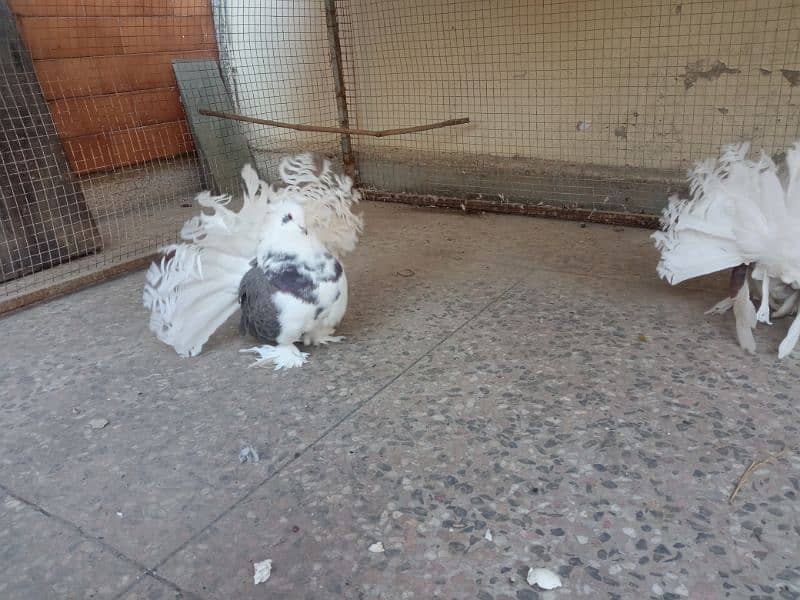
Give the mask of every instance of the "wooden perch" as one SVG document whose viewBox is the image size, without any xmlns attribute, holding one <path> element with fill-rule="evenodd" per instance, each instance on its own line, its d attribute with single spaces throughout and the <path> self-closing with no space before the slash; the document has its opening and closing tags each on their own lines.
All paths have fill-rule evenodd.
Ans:
<svg viewBox="0 0 800 600">
<path fill-rule="evenodd" d="M 262 119 L 204 109 L 199 109 L 199 114 L 209 116 L 251 123 L 301 131 L 334 133 L 378 137 L 384 137 L 424 131 L 469 123 L 470 118 L 461 118 L 448 120 L 435 123 L 402 128 L 389 129 L 376 131 L 372 130 L 293 124 L 266 119 Z"/>
</svg>

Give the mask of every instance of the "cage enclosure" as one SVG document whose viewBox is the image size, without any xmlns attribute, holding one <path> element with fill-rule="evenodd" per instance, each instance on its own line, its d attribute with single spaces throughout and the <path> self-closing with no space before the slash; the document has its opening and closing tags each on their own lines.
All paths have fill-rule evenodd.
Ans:
<svg viewBox="0 0 800 600">
<path fill-rule="evenodd" d="M 290 153 L 312 151 L 333 157 L 373 199 L 651 225 L 671 194 L 684 186 L 684 172 L 694 161 L 715 155 L 723 144 L 745 139 L 773 154 L 789 146 L 800 134 L 800 4 L 792 0 L 575 1 L 463 0 L 381 2 L 369 0 L 0 0 L 2 31 L 0 91 L 0 313 L 144 265 L 160 247 L 175 240 L 182 222 L 197 211 L 192 199 L 202 188 L 237 194 L 239 169 L 251 161 L 265 180 L 274 179 L 278 158 Z M 381 131 L 443 123 L 450 125 L 392 135 L 362 135 L 354 130 Z"/>
</svg>

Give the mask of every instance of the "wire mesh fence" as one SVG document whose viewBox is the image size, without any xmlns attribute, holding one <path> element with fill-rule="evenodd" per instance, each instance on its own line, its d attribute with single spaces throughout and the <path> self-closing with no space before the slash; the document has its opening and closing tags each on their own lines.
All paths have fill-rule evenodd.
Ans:
<svg viewBox="0 0 800 600">
<path fill-rule="evenodd" d="M 435 203 L 437 198 L 530 206 L 577 207 L 589 211 L 656 215 L 670 192 L 683 186 L 683 172 L 694 161 L 716 153 L 722 144 L 745 139 L 776 154 L 800 136 L 800 5 L 794 0 L 608 0 L 604 1 L 446 0 L 117 0 L 0 0 L 3 37 L 0 50 L 0 307 L 7 309 L 139 264 L 176 237 L 181 224 L 197 210 L 191 199 L 203 188 L 236 193 L 241 165 L 252 161 L 264 179 L 273 179 L 279 157 L 310 149 L 357 169 L 359 184 L 376 197 Z M 295 124 L 382 130 L 468 117 L 466 124 L 395 136 L 344 136 L 330 132 L 295 130 L 209 116 L 203 110 Z"/>
</svg>

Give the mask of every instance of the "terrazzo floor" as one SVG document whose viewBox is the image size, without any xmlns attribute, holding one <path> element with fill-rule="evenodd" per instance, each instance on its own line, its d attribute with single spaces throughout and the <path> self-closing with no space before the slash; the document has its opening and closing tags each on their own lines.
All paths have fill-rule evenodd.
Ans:
<svg viewBox="0 0 800 600">
<path fill-rule="evenodd" d="M 286 372 L 250 369 L 234 322 L 226 324 L 197 359 L 181 359 L 150 335 L 140 302 L 141 272 L 0 319 L 0 427 L 0 599 L 97 598 L 154 599 L 338 598 L 397 599 L 800 598 L 800 352 L 781 363 L 776 350 L 788 324 L 785 320 L 757 330 L 758 355 L 746 356 L 736 345 L 732 317 L 703 315 L 728 289 L 720 276 L 672 289 L 654 275 L 656 256 L 647 231 L 514 217 L 449 213 L 366 203 L 367 232 L 359 249 L 347 262 L 352 301 L 342 329 L 346 342 L 313 351 L 305 368 Z M 564 586 L 548 593 L 525 583 L 528 567 L 544 567 L 559 573 Z M 787 447 L 784 454 L 755 471 L 730 505 L 727 498 L 748 463 Z M 273 560 L 270 580 L 254 585 L 253 562 Z M 239 463 L 239 449 L 249 443 L 259 451 L 260 463 Z M 109 421 L 99 430 L 88 425 L 94 418 Z M 378 541 L 385 552 L 368 551 Z"/>
</svg>

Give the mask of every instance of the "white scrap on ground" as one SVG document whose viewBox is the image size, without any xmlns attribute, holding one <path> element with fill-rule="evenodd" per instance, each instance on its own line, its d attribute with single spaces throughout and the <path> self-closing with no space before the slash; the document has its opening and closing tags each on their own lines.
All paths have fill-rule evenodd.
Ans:
<svg viewBox="0 0 800 600">
<path fill-rule="evenodd" d="M 265 560 L 261 562 L 254 563 L 254 584 L 257 585 L 261 583 L 265 582 L 270 578 L 271 574 L 272 564 L 272 560 Z"/>
<path fill-rule="evenodd" d="M 527 575 L 527 583 L 532 586 L 537 586 L 544 590 L 550 590 L 558 588 L 562 586 L 561 580 L 557 574 L 549 569 L 541 568 L 530 568 Z"/>
<path fill-rule="evenodd" d="M 241 447 L 239 454 L 239 459 L 240 463 L 248 463 L 246 462 L 258 463 L 260 459 L 258 453 L 255 448 L 249 445 Z"/>
<path fill-rule="evenodd" d="M 374 553 L 383 553 L 385 550 L 384 546 L 382 542 L 378 541 L 378 542 L 374 543 L 368 548 L 369 552 Z"/>
<path fill-rule="evenodd" d="M 493 541 L 493 536 L 490 529 L 487 529 L 485 533 L 484 538 L 488 541 Z"/>
</svg>

